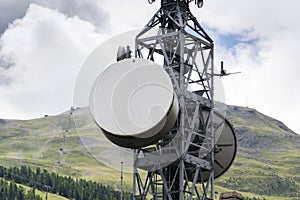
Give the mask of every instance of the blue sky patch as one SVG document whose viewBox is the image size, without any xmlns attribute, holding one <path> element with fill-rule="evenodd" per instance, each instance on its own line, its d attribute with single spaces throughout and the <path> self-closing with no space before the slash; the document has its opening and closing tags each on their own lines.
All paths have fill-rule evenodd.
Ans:
<svg viewBox="0 0 300 200">
<path fill-rule="evenodd" d="M 241 43 L 247 44 L 251 44 L 255 43 L 258 39 L 249 39 L 244 37 L 243 35 L 239 34 L 219 34 L 219 41 L 220 45 L 228 49 L 233 48 L 238 44 Z"/>
</svg>

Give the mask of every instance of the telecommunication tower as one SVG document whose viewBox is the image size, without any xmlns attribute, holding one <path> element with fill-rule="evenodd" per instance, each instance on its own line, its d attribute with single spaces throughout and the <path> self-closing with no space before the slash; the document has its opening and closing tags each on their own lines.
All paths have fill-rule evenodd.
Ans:
<svg viewBox="0 0 300 200">
<path fill-rule="evenodd" d="M 130 47 L 119 47 L 117 62 L 109 66 L 99 75 L 92 88 L 90 95 L 90 109 L 94 120 L 108 139 L 119 146 L 133 149 L 134 153 L 133 164 L 133 200 L 144 200 L 148 199 L 159 200 L 200 200 L 215 199 L 214 183 L 215 179 L 227 171 L 235 158 L 236 150 L 236 137 L 232 126 L 225 117 L 215 108 L 214 97 L 215 90 L 214 81 L 214 76 L 218 76 L 214 71 L 214 42 L 205 31 L 191 12 L 189 6 L 193 2 L 200 8 L 203 4 L 203 0 L 162 0 L 160 8 L 136 37 L 134 58 L 132 58 Z M 148 0 L 150 4 L 156 0 Z M 149 112 L 153 118 L 149 119 Z"/>
<path fill-rule="evenodd" d="M 215 112 L 214 97 L 214 42 L 204 30 L 190 11 L 189 5 L 192 1 L 200 8 L 203 4 L 203 0 L 161 0 L 161 7 L 155 14 L 136 38 L 136 57 L 154 60 L 162 55 L 164 68 L 171 78 L 178 101 L 180 110 L 176 124 L 166 137 L 156 144 L 155 148 L 143 148 L 135 150 L 134 165 L 134 187 L 135 199 L 145 199 L 150 194 L 152 199 L 182 200 L 187 199 L 214 199 L 214 179 L 224 173 L 230 166 L 235 156 L 236 148 L 236 141 L 233 129 L 229 122 L 219 114 Z M 167 154 L 166 150 L 176 152 L 178 159 L 172 163 L 147 172 L 146 178 L 142 181 L 140 169 L 148 170 L 149 165 L 160 165 L 160 163 L 150 163 L 145 152 L 154 151 L 158 158 L 160 154 Z M 154 0 L 148 1 L 153 4 Z"/>
</svg>

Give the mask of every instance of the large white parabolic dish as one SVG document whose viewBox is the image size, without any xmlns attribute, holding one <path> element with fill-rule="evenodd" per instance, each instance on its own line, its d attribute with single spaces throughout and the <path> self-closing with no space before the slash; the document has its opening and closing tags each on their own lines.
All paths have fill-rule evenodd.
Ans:
<svg viewBox="0 0 300 200">
<path fill-rule="evenodd" d="M 130 148 L 138 148 L 147 146 L 155 143 L 166 135 L 173 126 L 177 118 L 179 108 L 177 99 L 173 90 L 173 86 L 169 76 L 161 66 L 149 60 L 137 58 L 131 58 L 113 64 L 101 73 L 95 82 L 91 91 L 89 101 L 89 107 L 95 121 L 110 141 L 120 146 Z"/>
</svg>

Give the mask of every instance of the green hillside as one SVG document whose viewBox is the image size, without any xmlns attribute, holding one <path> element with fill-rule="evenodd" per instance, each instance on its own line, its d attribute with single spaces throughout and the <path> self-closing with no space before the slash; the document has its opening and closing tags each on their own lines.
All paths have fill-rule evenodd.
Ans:
<svg viewBox="0 0 300 200">
<path fill-rule="evenodd" d="M 39 167 L 64 175 L 91 180 L 99 181 L 106 184 L 109 184 L 117 190 L 119 186 L 119 171 L 117 167 L 119 163 L 110 164 L 106 159 L 114 155 L 109 150 L 110 144 L 106 139 L 91 122 L 90 118 L 86 117 L 85 112 L 79 109 L 75 115 L 70 116 L 69 112 L 63 113 L 57 116 L 47 116 L 39 119 L 27 120 L 0 120 L 0 161 L 2 166 L 15 166 L 28 165 L 32 167 Z M 300 195 L 300 136 L 291 131 L 281 122 L 264 115 L 253 109 L 233 106 L 226 106 L 225 111 L 229 120 L 235 128 L 238 140 L 238 153 L 235 162 L 229 171 L 223 176 L 216 180 L 216 192 L 220 192 L 228 190 L 236 190 L 250 197 L 254 196 L 258 197 L 262 195 L 267 199 L 297 199 Z M 130 190 L 131 186 L 132 176 L 129 169 L 125 169 L 124 179 L 125 185 L 125 189 Z M 131 157 L 131 154 L 125 152 L 121 157 Z M 76 120 L 76 130 L 73 120 L 73 116 Z M 115 157 L 116 163 L 119 159 L 119 157 Z M 81 133 L 79 138 L 78 132 Z M 89 151 L 85 148 L 88 146 Z"/>
<path fill-rule="evenodd" d="M 260 113 L 253 109 L 234 106 L 226 106 L 226 114 L 229 120 L 234 126 L 238 141 L 238 153 L 235 162 L 228 172 L 222 177 L 216 180 L 217 185 L 228 189 L 241 191 L 243 194 L 248 192 L 261 195 L 270 196 L 277 196 L 266 198 L 269 199 L 292 199 L 299 199 L 300 193 L 300 136 L 293 132 L 281 122 Z"/>
</svg>

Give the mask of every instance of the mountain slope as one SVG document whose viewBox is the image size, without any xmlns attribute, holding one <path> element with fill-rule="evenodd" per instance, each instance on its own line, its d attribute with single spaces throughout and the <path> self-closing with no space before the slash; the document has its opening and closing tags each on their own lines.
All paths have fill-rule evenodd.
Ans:
<svg viewBox="0 0 300 200">
<path fill-rule="evenodd" d="M 234 125 L 240 147 L 244 148 L 255 149 L 272 149 L 277 150 L 300 149 L 299 136 L 291 130 L 281 122 L 277 120 L 263 114 L 253 109 L 247 108 L 243 108 L 235 106 L 226 106 L 226 114 L 228 117 L 230 122 Z"/>
<path fill-rule="evenodd" d="M 0 161 L 2 165 L 9 166 L 29 165 L 34 167 L 38 166 L 60 174 L 100 181 L 111 185 L 117 189 L 119 186 L 119 173 L 118 168 L 109 167 L 109 163 L 106 158 L 111 156 L 106 138 L 97 131 L 95 126 L 91 122 L 80 109 L 75 117 L 77 130 L 75 128 L 73 121 L 73 117 L 67 112 L 57 116 L 48 116 L 43 118 L 31 120 L 0 120 Z M 233 165 L 227 173 L 216 181 L 217 186 L 217 191 L 230 190 L 236 190 L 247 194 L 275 196 L 287 199 L 296 199 L 300 194 L 300 136 L 293 132 L 281 122 L 260 113 L 253 109 L 234 106 L 225 106 L 224 110 L 229 120 L 235 128 L 238 141 L 238 151 L 236 159 Z M 124 174 L 125 187 L 130 191 L 132 179 L 130 171 Z M 117 163 L 115 166 L 119 166 L 119 157 L 114 158 Z M 125 153 L 122 157 L 132 157 Z M 89 152 L 84 148 L 89 145 Z M 77 132 L 86 134 L 79 136 Z M 93 156 L 102 155 L 97 159 Z M 266 199 L 274 199 L 274 197 L 270 197 Z"/>
<path fill-rule="evenodd" d="M 253 109 L 234 106 L 226 106 L 226 113 L 230 122 L 234 125 L 238 141 L 238 152 L 237 157 L 233 165 L 225 175 L 215 182 L 219 185 L 234 190 L 238 190 L 242 192 L 249 192 L 262 195 L 271 195 L 294 199 L 298 199 L 300 195 L 300 136 L 293 132 L 281 122 L 260 113 Z"/>
</svg>

